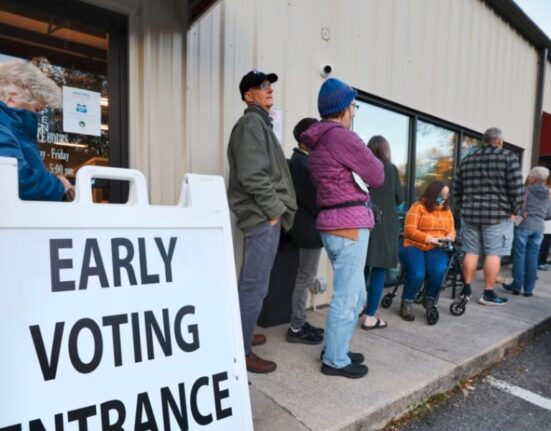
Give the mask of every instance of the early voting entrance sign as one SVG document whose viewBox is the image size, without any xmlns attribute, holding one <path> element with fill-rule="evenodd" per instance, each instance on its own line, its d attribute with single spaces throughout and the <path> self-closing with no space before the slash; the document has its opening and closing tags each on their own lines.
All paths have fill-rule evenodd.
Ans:
<svg viewBox="0 0 551 431">
<path fill-rule="evenodd" d="M 77 175 L 76 201 L 72 203 L 24 202 L 18 199 L 16 159 L 0 158 L 0 320 L 0 431 L 139 430 L 253 430 L 244 360 L 229 215 L 223 181 L 220 177 L 189 175 L 185 178 L 180 203 L 176 206 L 149 206 L 144 176 L 136 171 L 111 168 L 83 167 Z M 127 180 L 130 184 L 130 198 L 126 205 L 93 204 L 91 197 L 92 178 Z"/>
</svg>

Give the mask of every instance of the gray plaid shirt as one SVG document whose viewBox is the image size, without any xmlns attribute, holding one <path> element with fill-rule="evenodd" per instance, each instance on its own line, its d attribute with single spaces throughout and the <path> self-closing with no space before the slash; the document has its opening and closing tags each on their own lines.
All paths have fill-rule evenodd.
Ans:
<svg viewBox="0 0 551 431">
<path fill-rule="evenodd" d="M 456 207 L 463 219 L 471 224 L 480 224 L 487 225 L 496 224 L 510 217 L 521 212 L 523 201 L 523 189 L 521 169 L 516 155 L 508 150 L 491 145 L 485 145 L 473 153 L 465 157 L 462 161 L 455 177 L 454 188 Z"/>
</svg>

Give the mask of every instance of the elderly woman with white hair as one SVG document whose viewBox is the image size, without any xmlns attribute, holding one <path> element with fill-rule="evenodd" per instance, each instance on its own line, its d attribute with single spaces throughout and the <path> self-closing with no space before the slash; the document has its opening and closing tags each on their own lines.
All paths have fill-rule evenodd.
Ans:
<svg viewBox="0 0 551 431">
<path fill-rule="evenodd" d="M 28 62 L 16 60 L 0 64 L 0 157 L 12 157 L 17 159 L 18 165 L 19 187 L 19 195 L 22 200 L 30 200 L 59 201 L 63 199 L 72 200 L 74 196 L 74 188 L 65 177 L 53 175 L 46 170 L 38 148 L 37 139 L 38 113 L 47 106 L 56 107 L 60 106 L 61 94 L 59 87 L 32 64 Z"/>
<path fill-rule="evenodd" d="M 544 184 L 550 174 L 548 169 L 538 165 L 532 169 L 528 176 L 524 194 L 524 204 L 520 221 L 515 230 L 512 255 L 513 263 L 513 283 L 502 285 L 506 290 L 518 296 L 522 291 L 524 296 L 529 297 L 533 295 L 537 271 L 539 249 L 543 238 L 544 226 L 544 220 L 551 210 L 551 197 L 549 189 Z"/>
</svg>

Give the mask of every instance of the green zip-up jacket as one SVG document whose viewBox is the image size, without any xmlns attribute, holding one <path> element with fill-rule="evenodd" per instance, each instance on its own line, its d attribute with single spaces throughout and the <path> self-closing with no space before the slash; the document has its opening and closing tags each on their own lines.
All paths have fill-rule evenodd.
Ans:
<svg viewBox="0 0 551 431">
<path fill-rule="evenodd" d="M 292 226 L 294 217 L 297 207 L 295 194 L 289 169 L 282 149 L 273 131 L 272 120 L 266 111 L 255 105 L 250 105 L 245 109 L 244 114 L 237 122 L 231 133 L 227 151 L 230 170 L 229 175 L 228 196 L 230 208 L 237 218 L 237 227 L 244 232 L 248 232 L 263 223 L 281 215 L 282 227 L 288 231 Z"/>
</svg>

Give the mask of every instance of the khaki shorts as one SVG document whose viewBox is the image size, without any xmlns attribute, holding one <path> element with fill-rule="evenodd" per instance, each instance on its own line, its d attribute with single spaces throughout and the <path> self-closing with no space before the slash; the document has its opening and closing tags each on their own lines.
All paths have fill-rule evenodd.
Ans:
<svg viewBox="0 0 551 431">
<path fill-rule="evenodd" d="M 462 220 L 462 251 L 466 253 L 479 255 L 492 256 L 509 256 L 511 252 L 514 234 L 514 227 L 513 222 L 509 220 L 505 220 L 493 225 L 486 225 L 470 224 Z"/>
</svg>

